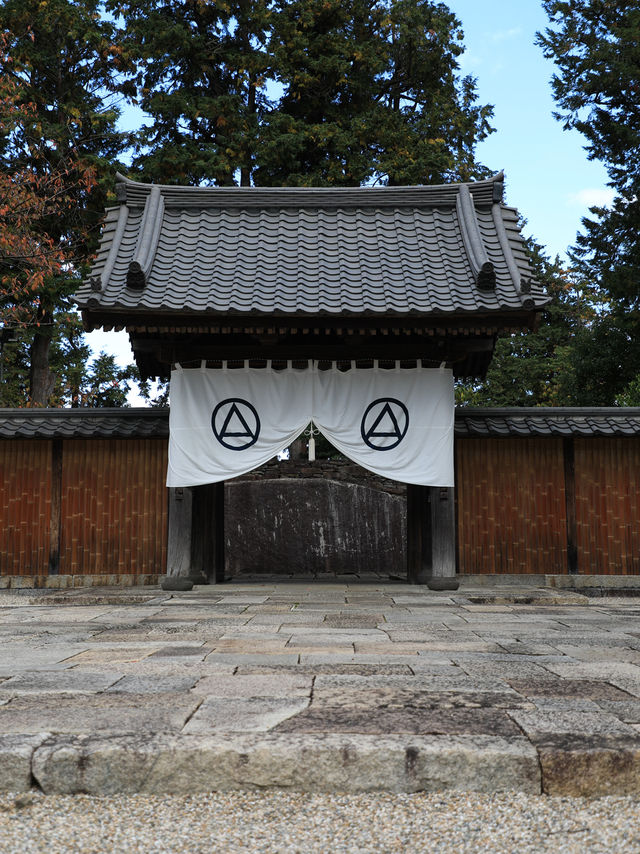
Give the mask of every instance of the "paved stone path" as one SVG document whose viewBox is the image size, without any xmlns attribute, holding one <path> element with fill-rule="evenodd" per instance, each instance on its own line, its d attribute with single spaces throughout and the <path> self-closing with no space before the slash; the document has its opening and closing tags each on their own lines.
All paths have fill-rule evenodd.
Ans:
<svg viewBox="0 0 640 854">
<path fill-rule="evenodd" d="M 269 581 L 193 588 L 190 593 L 166 593 L 154 588 L 0 592 L 0 791 L 24 791 L 35 783 L 48 793 L 191 792 L 275 787 L 303 791 L 514 791 L 560 795 L 640 794 L 640 599 L 590 599 L 574 592 L 528 588 L 464 587 L 452 595 L 403 584 L 277 583 Z"/>
</svg>

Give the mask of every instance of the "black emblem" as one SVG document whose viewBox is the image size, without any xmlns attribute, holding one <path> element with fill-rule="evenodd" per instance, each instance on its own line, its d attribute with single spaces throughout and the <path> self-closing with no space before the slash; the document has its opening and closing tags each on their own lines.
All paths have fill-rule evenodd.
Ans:
<svg viewBox="0 0 640 854">
<path fill-rule="evenodd" d="M 361 424 L 361 434 L 365 444 L 374 450 L 381 451 L 390 450 L 398 446 L 406 434 L 409 424 L 409 414 L 406 406 L 399 400 L 392 398 L 382 398 L 374 401 L 366 408 Z"/>
<path fill-rule="evenodd" d="M 211 422 L 213 431 L 216 438 L 223 446 L 231 450 L 238 451 L 245 450 L 255 444 L 260 434 L 260 419 L 254 406 L 247 401 L 239 398 L 230 398 L 219 403 L 213 411 Z"/>
</svg>

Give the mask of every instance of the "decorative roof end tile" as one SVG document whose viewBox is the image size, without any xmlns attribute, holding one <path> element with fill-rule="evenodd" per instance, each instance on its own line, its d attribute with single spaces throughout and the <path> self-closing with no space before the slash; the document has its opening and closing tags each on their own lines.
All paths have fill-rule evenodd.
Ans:
<svg viewBox="0 0 640 854">
<path fill-rule="evenodd" d="M 479 289 L 484 290 L 491 290 L 495 288 L 496 277 L 493 265 L 489 260 L 478 222 L 473 198 L 468 185 L 462 184 L 459 189 L 456 201 L 456 209 L 462 237 L 470 267 Z"/>
<path fill-rule="evenodd" d="M 161 193 L 161 188 L 157 185 L 152 185 L 151 190 L 145 202 L 144 212 L 134 256 L 129 266 L 126 283 L 128 288 L 135 290 L 140 290 L 144 289 L 149 274 L 153 265 L 160 235 L 164 213 L 164 203 Z"/>
<path fill-rule="evenodd" d="M 490 261 L 486 261 L 482 266 L 477 275 L 477 285 L 480 290 L 488 291 L 489 290 L 494 290 L 496 286 L 496 275 L 494 266 Z"/>
</svg>

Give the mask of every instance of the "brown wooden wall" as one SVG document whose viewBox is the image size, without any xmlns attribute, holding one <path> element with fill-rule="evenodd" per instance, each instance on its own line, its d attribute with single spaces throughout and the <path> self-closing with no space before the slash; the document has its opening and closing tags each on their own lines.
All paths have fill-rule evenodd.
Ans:
<svg viewBox="0 0 640 854">
<path fill-rule="evenodd" d="M 167 493 L 165 487 L 167 442 L 162 439 L 70 439 L 64 440 L 0 441 L 0 521 L 2 533 L 0 552 L 0 575 L 92 574 L 164 574 L 166 565 Z"/>
<path fill-rule="evenodd" d="M 566 573 L 571 568 L 581 574 L 640 574 L 640 438 L 551 438 L 460 438 L 456 444 L 458 567 L 459 573 Z M 571 567 L 571 545 L 575 556 Z"/>
<path fill-rule="evenodd" d="M 459 573 L 563 573 L 567 571 L 566 553 L 567 545 L 563 454 L 562 438 L 472 438 L 459 440 L 456 445 Z"/>
<path fill-rule="evenodd" d="M 577 549 L 578 553 L 578 572 L 586 574 L 640 574 L 640 438 L 612 438 L 608 439 L 575 439 Z"/>
<path fill-rule="evenodd" d="M 639 574 L 640 566 L 640 438 L 461 438 L 456 441 L 458 571 L 462 573 L 568 573 L 574 546 L 574 567 L 580 574 Z M 47 440 L 0 440 L 0 575 L 93 574 L 163 574 L 166 570 L 167 493 L 165 483 L 167 443 L 165 439 L 81 439 Z"/>
<path fill-rule="evenodd" d="M 51 452 L 52 442 L 48 440 L 16 440 L 0 442 L 0 518 L 2 541 L 0 552 L 0 575 L 29 575 L 46 574 L 49 560 L 51 501 Z"/>
</svg>

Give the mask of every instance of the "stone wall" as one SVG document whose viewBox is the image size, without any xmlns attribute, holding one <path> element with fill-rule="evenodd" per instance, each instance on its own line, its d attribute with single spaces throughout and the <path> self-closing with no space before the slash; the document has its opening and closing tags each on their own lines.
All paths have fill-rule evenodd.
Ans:
<svg viewBox="0 0 640 854">
<path fill-rule="evenodd" d="M 406 575 L 406 518 L 405 485 L 379 477 L 347 461 L 321 461 L 310 463 L 305 461 L 273 461 L 241 478 L 227 482 L 225 496 L 226 572 L 228 576 L 247 574 L 277 574 L 315 576 L 348 573 Z"/>
<path fill-rule="evenodd" d="M 318 460 L 311 462 L 304 460 L 287 460 L 279 461 L 275 458 L 259 468 L 227 483 L 233 484 L 241 482 L 281 479 L 318 479 L 359 484 L 374 489 L 385 492 L 391 495 L 406 495 L 406 484 L 384 478 L 346 459 L 324 460 Z"/>
</svg>

